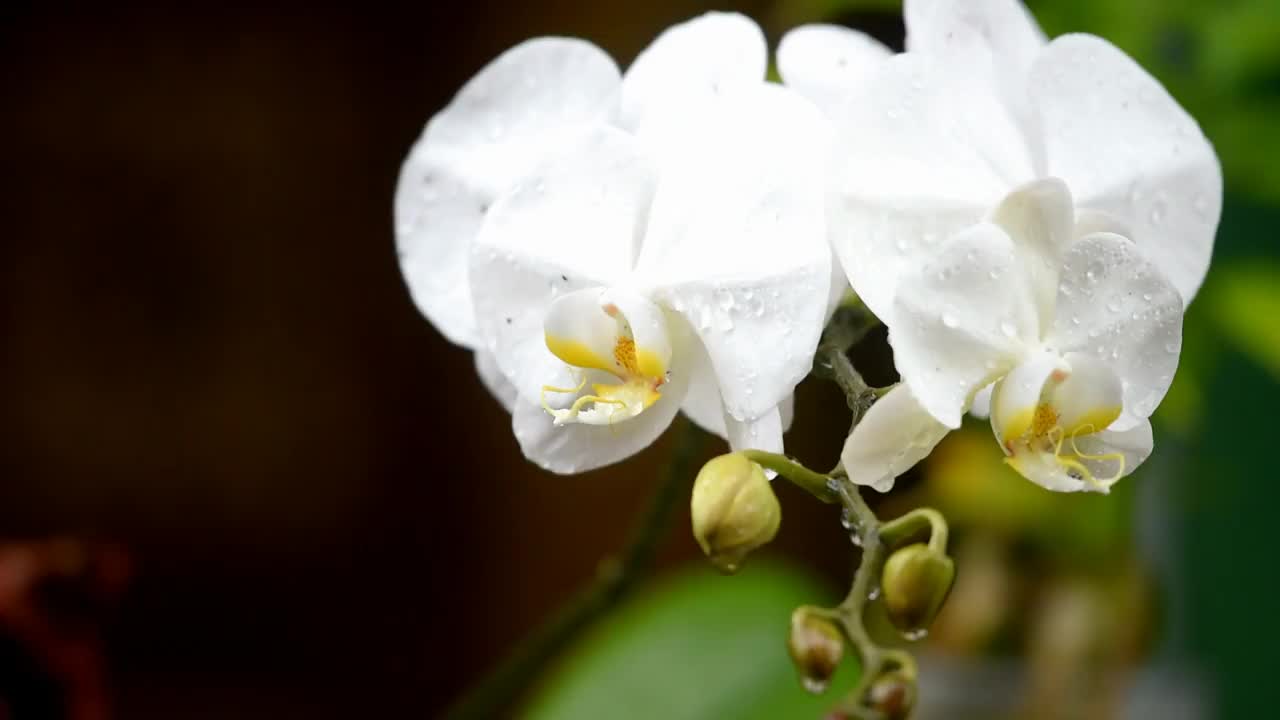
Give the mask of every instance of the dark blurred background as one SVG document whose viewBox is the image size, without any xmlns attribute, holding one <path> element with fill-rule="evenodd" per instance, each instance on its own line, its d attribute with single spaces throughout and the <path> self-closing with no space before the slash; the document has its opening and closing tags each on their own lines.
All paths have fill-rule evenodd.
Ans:
<svg viewBox="0 0 1280 720">
<path fill-rule="evenodd" d="M 621 466 L 575 477 L 546 476 L 522 460 L 504 412 L 476 381 L 470 354 L 445 342 L 415 310 L 401 281 L 391 238 L 391 197 L 400 161 L 426 121 L 490 58 L 528 36 L 551 34 L 589 37 L 625 64 L 664 27 L 711 8 L 673 0 L 627 4 L 475 1 L 407 6 L 189 3 L 181 7 L 11 2 L 0 11 L 0 135 L 6 142 L 0 261 L 0 585 L 0 717 L 248 718 L 431 717 L 594 572 L 601 555 L 620 546 L 666 455 L 665 441 Z M 1051 33 L 1083 29 L 1108 36 L 1151 68 L 1200 120 L 1223 153 L 1230 189 L 1217 270 L 1188 320 L 1188 367 L 1156 436 L 1163 469 L 1135 476 L 1125 518 L 1141 516 L 1141 486 L 1163 483 L 1156 557 L 1146 565 L 1181 631 L 1173 651 L 1229 698 L 1258 698 L 1259 648 L 1275 640 L 1275 621 L 1242 615 L 1274 607 L 1273 542 L 1262 529 L 1277 494 L 1269 450 L 1280 348 L 1274 241 L 1277 193 L 1273 121 L 1280 102 L 1279 14 L 1266 2 L 1152 5 L 1099 2 L 1037 4 Z M 828 511 L 784 487 L 785 524 L 775 554 L 835 588 L 847 581 L 849 545 Z M 893 2 L 761 2 L 732 4 L 762 22 L 774 43 L 792 23 L 824 19 L 846 22 L 900 44 L 901 24 Z M 835 457 L 847 426 L 841 402 L 828 387 L 802 386 L 792 451 L 819 464 Z M 665 540 L 660 565 L 670 569 L 696 558 L 685 510 Z M 890 381 L 887 352 L 872 347 L 859 360 L 873 380 Z M 1123 519 L 1096 542 L 1141 543 L 1140 523 Z M 932 463 L 932 476 L 903 484 L 929 498 L 949 466 Z"/>
</svg>

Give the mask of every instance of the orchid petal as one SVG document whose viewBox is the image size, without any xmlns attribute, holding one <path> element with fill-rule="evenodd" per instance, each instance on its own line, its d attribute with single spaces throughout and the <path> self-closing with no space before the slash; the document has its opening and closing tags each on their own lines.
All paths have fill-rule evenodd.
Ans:
<svg viewBox="0 0 1280 720">
<path fill-rule="evenodd" d="M 1116 47 L 1098 37 L 1069 34 L 1053 40 L 1037 61 L 1030 75 L 1031 92 L 1044 124 L 1048 171 L 1069 183 L 1079 205 L 1113 213 L 1131 228 L 1131 237 L 1177 288 L 1186 303 L 1193 298 L 1207 271 L 1222 204 L 1222 178 L 1219 160 L 1198 126 L 1154 78 Z"/>
<path fill-rule="evenodd" d="M 907 28 L 906 46 L 909 52 L 946 53 L 954 43 L 957 34 L 965 31 L 976 34 L 985 50 L 998 60 L 993 76 L 1004 100 L 1030 138 L 1036 134 L 1036 122 L 1027 97 L 1026 79 L 1035 58 L 1047 42 L 1047 38 L 1023 3 L 1018 0 L 907 0 L 904 4 L 904 17 Z"/>
<path fill-rule="evenodd" d="M 1031 156 L 1019 128 L 1003 106 L 990 79 L 991 59 L 978 48 L 959 59 L 909 53 L 892 57 L 868 80 L 858 101 L 847 103 L 833 123 L 841 129 L 834 155 L 847 160 L 834 171 L 832 199 L 829 206 L 831 241 L 854 289 L 876 316 L 887 319 L 900 275 L 934 255 L 941 240 L 979 220 L 1003 198 L 1009 188 L 1034 177 Z"/>
<path fill-rule="evenodd" d="M 1031 182 L 1011 192 L 992 213 L 991 221 L 1001 227 L 1013 239 L 1034 296 L 1041 328 L 1049 328 L 1053 319 L 1063 249 L 1074 239 L 1074 214 L 1070 192 L 1064 183 L 1056 178 L 1046 178 Z"/>
<path fill-rule="evenodd" d="M 779 406 L 766 411 L 756 418 L 745 421 L 739 420 L 726 411 L 723 417 L 731 450 L 736 451 L 754 449 L 776 453 L 783 453 L 783 426 Z"/>
<path fill-rule="evenodd" d="M 974 417 L 980 419 L 988 419 L 991 412 L 991 403 L 994 385 L 988 385 L 977 392 L 974 396 L 969 409 L 969 414 Z"/>
<path fill-rule="evenodd" d="M 907 385 L 901 383 L 877 401 L 855 427 L 846 440 L 841 456 L 842 465 L 850 480 L 857 484 L 871 487 L 880 492 L 887 492 L 892 489 L 895 479 L 927 456 L 949 431 L 918 403 Z"/>
<path fill-rule="evenodd" d="M 511 384 L 503 374 L 492 354 L 485 349 L 478 349 L 473 353 L 475 366 L 482 383 L 495 399 L 509 412 L 513 411 L 518 395 L 515 386 Z"/>
<path fill-rule="evenodd" d="M 826 113 L 835 113 L 848 98 L 855 96 L 874 71 L 893 53 L 879 41 L 863 33 L 836 25 L 815 24 L 802 26 L 789 31 L 783 38 L 776 53 L 778 70 L 785 83 L 810 100 Z"/>
<path fill-rule="evenodd" d="M 722 94 L 702 112 L 670 154 L 656 192 L 635 281 L 648 289 L 656 300 L 688 318 L 710 355 L 727 413 L 747 422 L 773 410 L 808 372 L 824 320 L 830 274 L 830 251 L 824 240 L 822 166 L 828 127 L 810 103 L 783 87 L 763 84 Z"/>
<path fill-rule="evenodd" d="M 1150 416 L 1169 388 L 1180 354 L 1183 307 L 1181 296 L 1155 265 L 1143 258 L 1135 244 L 1114 234 L 1094 233 L 1077 241 L 1066 250 L 1059 292 L 1057 316 L 1045 342 L 1062 353 L 1077 352 L 1093 356 L 1113 369 L 1123 384 L 1124 412 L 1117 428 L 1131 427 L 1139 420 Z"/>
<path fill-rule="evenodd" d="M 690 376 L 689 386 L 681 410 L 690 419 L 705 430 L 727 440 L 729 435 L 726 429 L 724 407 L 714 369 L 704 347 L 695 337 L 691 342 L 691 346 L 681 357 L 682 363 L 681 370 Z M 790 428 L 794 414 L 794 395 L 788 395 L 778 407 L 784 433 Z"/>
<path fill-rule="evenodd" d="M 615 63 L 598 48 L 584 41 L 559 38 L 539 38 L 520 44 L 495 59 L 466 84 L 449 105 L 431 119 L 401 168 L 394 204 L 396 240 L 403 273 L 417 307 L 452 343 L 474 348 L 478 342 L 467 272 L 468 249 L 480 228 L 486 210 L 499 195 L 540 160 L 545 152 L 571 141 L 587 125 L 608 116 L 621 79 Z"/>
<path fill-rule="evenodd" d="M 769 51 L 763 33 L 751 19 L 738 13 L 710 12 L 667 29 L 639 54 L 622 79 L 620 126 L 635 132 L 640 131 L 654 115 L 686 117 L 690 106 L 733 86 L 764 81 Z"/>
<path fill-rule="evenodd" d="M 960 424 L 962 414 L 976 392 L 1016 366 L 1028 348 L 1039 342 L 1039 327 L 1033 293 L 1026 280 L 1012 239 L 1000 227 L 982 222 L 953 237 L 931 263 L 901 279 L 889 332 L 897 369 L 923 407 L 942 423 L 956 429 Z"/>
<path fill-rule="evenodd" d="M 594 130 L 577 148 L 532 172 L 520 186 L 496 201 L 472 249 L 470 282 L 480 330 L 497 363 L 527 402 L 539 403 L 542 385 L 568 386 L 575 383 L 565 364 L 548 350 L 544 336 L 544 321 L 554 298 L 579 289 L 616 284 L 628 275 L 632 265 L 637 240 L 652 192 L 652 174 L 632 138 L 620 131 L 602 126 Z"/>
</svg>

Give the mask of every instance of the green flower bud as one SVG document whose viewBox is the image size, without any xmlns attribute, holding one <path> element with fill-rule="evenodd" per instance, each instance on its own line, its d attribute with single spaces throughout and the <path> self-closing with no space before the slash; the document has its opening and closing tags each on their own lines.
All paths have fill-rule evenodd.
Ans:
<svg viewBox="0 0 1280 720">
<path fill-rule="evenodd" d="M 777 499 L 761 467 L 740 454 L 732 453 L 712 459 L 702 467 L 695 481 L 691 501 L 693 532 L 698 542 L 711 561 L 723 572 L 734 573 L 747 553 L 773 539 L 780 525 L 781 510 Z"/>
<path fill-rule="evenodd" d="M 910 715 L 916 700 L 915 682 L 902 673 L 894 671 L 883 674 L 874 681 L 867 694 L 867 704 L 887 720 L 906 720 Z"/>
<path fill-rule="evenodd" d="M 830 621 L 814 613 L 810 607 L 796 608 L 791 617 L 791 627 L 788 642 L 788 649 L 800 675 L 801 681 L 807 691 L 817 694 L 825 691 L 843 656 L 844 650 L 844 639 L 839 629 Z"/>
<path fill-rule="evenodd" d="M 884 602 L 890 619 L 898 629 L 909 634 L 919 634 L 932 622 L 951 590 L 955 572 L 953 561 L 946 555 L 921 542 L 900 548 L 892 553 L 884 566 L 881 579 Z"/>
</svg>

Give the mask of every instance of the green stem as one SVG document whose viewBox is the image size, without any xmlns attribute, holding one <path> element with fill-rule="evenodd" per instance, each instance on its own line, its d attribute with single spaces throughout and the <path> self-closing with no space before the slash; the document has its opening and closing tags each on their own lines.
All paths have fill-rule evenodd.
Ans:
<svg viewBox="0 0 1280 720">
<path fill-rule="evenodd" d="M 767 469 L 771 470 L 805 490 L 821 501 L 829 504 L 838 502 L 840 498 L 832 488 L 830 476 L 813 471 L 801 464 L 783 455 L 757 450 L 747 450 L 741 453 L 754 462 Z"/>
<path fill-rule="evenodd" d="M 693 463 L 698 459 L 705 434 L 687 420 L 677 420 L 675 445 L 663 481 L 658 485 L 645 511 L 636 522 L 629 543 L 620 555 L 607 558 L 601 563 L 594 582 L 530 635 L 487 676 L 467 691 L 450 709 L 445 716 L 448 720 L 467 720 L 497 717 L 517 699 L 546 665 L 578 636 L 580 632 L 626 597 L 642 575 L 650 569 L 659 541 L 664 535 L 678 499 L 687 496 L 687 485 L 694 476 Z"/>
</svg>

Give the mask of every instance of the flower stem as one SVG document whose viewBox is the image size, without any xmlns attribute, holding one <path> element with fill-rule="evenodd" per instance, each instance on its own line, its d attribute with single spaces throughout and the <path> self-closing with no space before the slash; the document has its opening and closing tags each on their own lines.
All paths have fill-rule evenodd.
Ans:
<svg viewBox="0 0 1280 720">
<path fill-rule="evenodd" d="M 899 522 L 915 515 L 917 511 L 883 525 L 861 497 L 856 485 L 843 476 L 833 478 L 846 516 L 852 523 L 851 531 L 857 534 L 862 551 L 851 589 L 844 600 L 834 610 L 834 617 L 840 622 L 858 657 L 861 671 L 857 684 L 841 702 L 839 708 L 841 712 L 853 718 L 876 717 L 866 704 L 867 695 L 872 683 L 885 672 L 892 669 L 899 670 L 914 681 L 916 673 L 915 661 L 908 652 L 879 647 L 871 638 L 864 625 L 863 618 L 866 603 L 872 598 L 872 584 L 879 577 L 891 544 L 886 532 Z"/>
<path fill-rule="evenodd" d="M 678 499 L 687 495 L 687 486 L 694 476 L 694 463 L 698 458 L 706 434 L 686 420 L 678 419 L 674 428 L 675 443 L 664 477 L 655 489 L 647 507 L 634 526 L 630 540 L 622 552 L 603 560 L 592 584 L 581 591 L 549 620 L 535 630 L 480 682 L 470 688 L 443 716 L 450 720 L 467 720 L 496 717 L 519 697 L 553 657 L 557 655 L 594 621 L 623 600 L 652 565 L 659 540 L 664 536 Z"/>
</svg>

